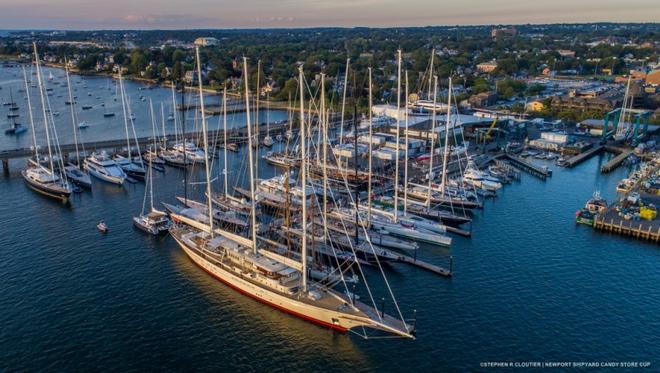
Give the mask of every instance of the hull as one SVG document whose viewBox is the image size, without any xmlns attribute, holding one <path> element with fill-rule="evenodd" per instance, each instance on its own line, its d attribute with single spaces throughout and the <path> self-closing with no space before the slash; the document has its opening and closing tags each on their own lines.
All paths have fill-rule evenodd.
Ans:
<svg viewBox="0 0 660 373">
<path fill-rule="evenodd" d="M 114 184 L 121 185 L 125 182 L 123 178 L 108 176 L 109 175 L 104 175 L 95 171 L 94 169 L 90 168 L 88 168 L 88 170 L 89 174 L 103 181 Z"/>
<path fill-rule="evenodd" d="M 226 285 L 243 294 L 263 303 L 287 313 L 318 325 L 332 329 L 344 333 L 352 327 L 363 325 L 363 323 L 357 323 L 346 320 L 347 326 L 340 325 L 345 319 L 344 315 L 303 303 L 264 289 L 253 284 L 215 265 L 198 254 L 196 251 L 189 248 L 174 235 L 175 240 L 184 251 L 191 261 L 210 275 Z"/>
<path fill-rule="evenodd" d="M 29 187 L 36 192 L 45 196 L 59 200 L 64 202 L 68 201 L 71 193 L 54 188 L 35 182 L 27 177 L 25 175 L 23 170 L 23 177 Z"/>
</svg>

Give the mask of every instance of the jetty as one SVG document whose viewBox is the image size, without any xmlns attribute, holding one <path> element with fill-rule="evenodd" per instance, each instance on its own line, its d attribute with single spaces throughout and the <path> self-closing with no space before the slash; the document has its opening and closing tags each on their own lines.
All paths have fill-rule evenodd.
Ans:
<svg viewBox="0 0 660 373">
<path fill-rule="evenodd" d="M 603 145 L 598 145 L 586 151 L 578 154 L 570 158 L 565 161 L 564 166 L 568 168 L 571 168 L 584 161 L 591 158 L 595 155 L 601 153 L 605 149 Z"/>
<path fill-rule="evenodd" d="M 539 178 L 544 179 L 552 175 L 552 171 L 548 168 L 544 166 L 539 166 L 528 161 L 524 159 L 509 153 L 504 153 L 503 157 L 517 168 L 529 173 L 530 174 Z"/>
<path fill-rule="evenodd" d="M 612 171 L 618 167 L 631 153 L 632 155 L 632 150 L 624 150 L 616 156 L 609 160 L 606 164 L 601 167 L 601 172 L 603 173 L 607 173 Z"/>
<path fill-rule="evenodd" d="M 639 221 L 625 220 L 612 211 L 607 211 L 602 217 L 597 215 L 593 227 L 596 229 L 628 236 L 641 239 L 649 240 L 653 242 L 660 243 L 660 223 L 657 221 Z"/>
</svg>

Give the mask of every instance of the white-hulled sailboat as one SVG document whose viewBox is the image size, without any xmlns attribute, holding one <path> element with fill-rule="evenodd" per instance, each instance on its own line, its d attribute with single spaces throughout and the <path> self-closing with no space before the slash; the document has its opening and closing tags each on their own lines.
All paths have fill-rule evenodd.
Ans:
<svg viewBox="0 0 660 373">
<path fill-rule="evenodd" d="M 248 156 L 249 162 L 251 202 L 251 238 L 244 238 L 219 229 L 214 229 L 211 206 L 211 193 L 209 163 L 205 162 L 206 169 L 209 225 L 195 224 L 197 228 L 184 224 L 178 224 L 171 229 L 171 234 L 190 259 L 208 273 L 222 282 L 244 294 L 280 310 L 320 325 L 341 331 L 364 327 L 382 330 L 399 336 L 413 338 L 415 328 L 401 319 L 395 318 L 357 300 L 355 296 L 350 297 L 334 290 L 309 281 L 306 232 L 307 227 L 306 204 L 303 204 L 301 250 L 300 261 L 259 248 L 256 227 L 254 159 L 254 154 L 249 147 Z M 200 89 L 200 109 L 202 113 L 202 125 L 204 140 L 204 151 L 208 155 L 208 143 L 203 98 L 201 94 L 201 79 L 199 49 L 196 50 Z M 304 129 L 305 125 L 303 102 L 303 72 L 301 67 L 299 72 L 301 99 L 301 134 L 305 133 Z M 244 68 L 246 103 L 246 110 L 249 114 L 249 103 L 247 59 L 244 57 Z M 301 174 L 303 194 L 305 193 L 306 171 L 303 163 Z M 253 140 L 250 120 L 248 115 L 248 139 L 250 147 Z M 305 152 L 304 135 L 300 139 L 304 159 Z M 174 218 L 184 223 L 186 219 Z"/>
<path fill-rule="evenodd" d="M 71 105 L 70 104 L 72 122 L 76 157 L 77 164 L 68 163 L 64 168 L 66 176 L 70 181 L 82 187 L 91 188 L 92 184 L 90 174 L 83 168 L 83 164 L 81 161 L 78 146 L 78 128 L 85 128 L 80 126 L 83 122 L 82 122 L 76 126 L 77 120 L 75 110 L 75 102 L 71 88 L 70 78 L 69 73 L 67 60 L 65 58 L 65 71 L 68 90 L 68 94 Z M 81 143 L 84 153 L 84 144 Z"/>
<path fill-rule="evenodd" d="M 28 160 L 28 168 L 21 171 L 22 176 L 30 188 L 43 195 L 64 201 L 68 201 L 72 191 L 70 184 L 64 179 L 63 175 L 58 175 L 53 163 L 54 157 L 51 147 L 50 132 L 44 94 L 44 89 L 36 43 L 33 43 L 37 76 L 39 84 L 38 85 L 41 101 L 48 151 L 49 168 L 40 164 L 39 159 L 38 147 L 36 141 L 30 96 L 29 90 L 26 90 L 28 98 L 28 106 L 30 122 L 32 127 L 35 155 L 35 159 Z M 24 69 L 24 78 L 27 83 L 27 77 Z M 54 125 L 52 130 L 55 131 Z"/>
</svg>

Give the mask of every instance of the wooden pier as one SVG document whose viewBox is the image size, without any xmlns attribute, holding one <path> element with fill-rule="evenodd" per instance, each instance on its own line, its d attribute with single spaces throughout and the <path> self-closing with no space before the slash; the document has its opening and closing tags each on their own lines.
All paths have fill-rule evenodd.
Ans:
<svg viewBox="0 0 660 373">
<path fill-rule="evenodd" d="M 592 157 L 597 154 L 598 154 L 604 150 L 604 145 L 598 145 L 586 151 L 578 154 L 566 160 L 564 164 L 566 168 L 571 168 L 580 163 Z"/>
<path fill-rule="evenodd" d="M 549 168 L 536 165 L 521 158 L 517 156 L 510 154 L 506 153 L 502 156 L 507 160 L 510 161 L 515 167 L 531 174 L 532 175 L 545 180 L 548 177 L 552 175 L 552 171 Z"/>
<path fill-rule="evenodd" d="M 618 167 L 632 152 L 631 150 L 625 150 L 627 151 L 623 151 L 619 154 L 613 158 L 609 160 L 606 164 L 601 167 L 601 172 L 603 173 L 607 173 L 612 171 Z"/>
<path fill-rule="evenodd" d="M 633 220 L 627 221 L 617 216 L 616 219 L 612 217 L 608 219 L 604 216 L 602 217 L 598 216 L 594 221 L 593 227 L 596 229 L 602 230 L 623 235 L 631 236 L 635 238 L 648 240 L 653 242 L 660 243 L 660 225 L 652 221 L 648 222 L 632 221 Z"/>
</svg>

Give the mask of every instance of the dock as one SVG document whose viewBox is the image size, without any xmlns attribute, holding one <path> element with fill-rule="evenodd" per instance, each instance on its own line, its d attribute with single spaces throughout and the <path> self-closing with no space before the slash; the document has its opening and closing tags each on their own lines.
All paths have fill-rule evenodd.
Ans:
<svg viewBox="0 0 660 373">
<path fill-rule="evenodd" d="M 504 153 L 503 157 L 510 162 L 517 168 L 527 172 L 532 175 L 545 180 L 548 177 L 552 175 L 552 171 L 548 168 L 543 166 L 539 166 L 525 160 L 517 156 L 508 153 Z"/>
<path fill-rule="evenodd" d="M 601 172 L 603 173 L 607 173 L 612 171 L 618 167 L 631 153 L 632 155 L 632 150 L 625 150 L 613 158 L 609 160 L 606 164 L 601 167 Z"/>
<path fill-rule="evenodd" d="M 566 160 L 564 164 L 566 168 L 571 168 L 601 152 L 605 149 L 603 145 L 598 145 L 586 151 L 578 154 Z"/>
<path fill-rule="evenodd" d="M 436 274 L 445 277 L 452 277 L 452 271 L 453 257 L 449 257 L 449 270 L 436 265 L 416 259 L 416 248 L 415 253 L 415 257 L 399 253 L 382 247 L 378 247 L 373 249 L 378 251 L 378 255 L 386 257 L 390 259 L 395 262 L 405 263 L 425 270 Z"/>
<path fill-rule="evenodd" d="M 595 217 L 593 228 L 623 235 L 631 236 L 635 238 L 648 240 L 653 242 L 660 243 L 660 224 L 653 221 L 627 221 L 618 216 L 614 216 L 610 217 L 610 213 L 606 213 L 604 217 Z"/>
</svg>

